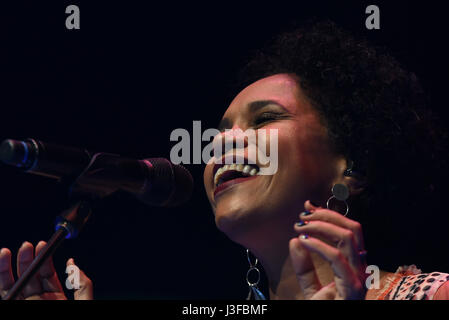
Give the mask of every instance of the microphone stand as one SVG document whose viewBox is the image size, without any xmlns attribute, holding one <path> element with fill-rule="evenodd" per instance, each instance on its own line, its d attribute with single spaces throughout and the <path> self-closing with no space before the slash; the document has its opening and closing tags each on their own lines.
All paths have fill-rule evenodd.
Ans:
<svg viewBox="0 0 449 320">
<path fill-rule="evenodd" d="M 97 183 L 97 180 L 103 181 L 104 177 L 116 173 L 116 163 L 118 156 L 113 154 L 99 153 L 94 155 L 88 165 L 69 188 L 69 193 L 71 197 L 71 206 L 57 217 L 56 226 L 56 230 L 50 239 L 31 264 L 9 291 L 3 300 L 13 300 L 17 297 L 46 260 L 50 257 L 65 239 L 70 238 L 75 238 L 79 233 L 91 215 L 93 206 L 97 201 L 102 199 L 118 190 L 119 186 L 111 183 L 111 186 L 103 186 L 102 183 Z M 65 178 L 71 180 L 69 176 Z"/>
<path fill-rule="evenodd" d="M 4 300 L 13 300 L 17 297 L 46 260 L 50 257 L 65 239 L 76 237 L 90 216 L 92 207 L 90 201 L 77 201 L 57 218 L 56 230 L 39 254 L 14 285 L 3 299 Z"/>
</svg>

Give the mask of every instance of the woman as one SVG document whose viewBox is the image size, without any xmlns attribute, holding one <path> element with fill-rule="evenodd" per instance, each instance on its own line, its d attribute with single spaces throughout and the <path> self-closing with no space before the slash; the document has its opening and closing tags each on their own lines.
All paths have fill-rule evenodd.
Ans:
<svg viewBox="0 0 449 320">
<path fill-rule="evenodd" d="M 267 275 L 270 299 L 449 299 L 449 275 L 441 273 L 421 274 L 415 267 L 401 268 L 395 273 L 380 271 L 378 286 L 368 287 L 366 283 L 367 273 L 366 248 L 376 257 L 379 251 L 385 253 L 397 243 L 393 236 L 385 240 L 375 234 L 399 233 L 390 217 L 400 220 L 399 214 L 418 212 L 426 206 L 441 182 L 433 178 L 444 165 L 436 166 L 440 158 L 437 128 L 433 126 L 423 100 L 420 87 L 415 77 L 402 69 L 393 58 L 354 39 L 328 21 L 282 35 L 266 50 L 249 63 L 245 71 L 245 85 L 229 106 L 220 124 L 221 137 L 231 136 L 231 160 L 237 160 L 232 151 L 241 151 L 246 165 L 251 160 L 247 152 L 252 142 L 247 141 L 237 150 L 238 129 L 277 130 L 278 162 L 277 171 L 271 175 L 257 175 L 263 165 L 257 162 L 248 167 L 209 163 L 204 170 L 204 184 L 219 229 L 231 239 L 245 247 L 257 257 Z M 52 282 L 53 286 L 41 285 L 37 279 L 23 295 L 38 297 L 46 290 L 61 292 L 50 261 L 40 279 Z M 13 283 L 10 262 L 10 250 L 3 249 L 0 258 L 0 289 L 6 291 Z M 32 256 L 33 246 L 27 243 L 19 251 L 19 266 L 25 252 Z M 83 275 L 85 292 L 91 292 L 91 282 Z M 416 162 L 432 172 L 416 170 Z M 256 295 L 260 296 L 254 281 L 250 282 Z M 250 271 L 256 268 L 254 260 L 250 260 Z M 412 182 L 415 188 L 404 188 Z M 46 280 L 51 273 L 52 280 Z"/>
<path fill-rule="evenodd" d="M 388 247 L 396 249 L 394 236 L 381 241 L 379 233 L 389 232 L 404 235 L 407 229 L 400 229 L 392 220 L 401 221 L 403 227 L 410 214 L 421 210 L 423 205 L 430 209 L 428 201 L 440 184 L 435 177 L 443 172 L 445 155 L 438 141 L 439 132 L 425 105 L 422 91 L 415 76 L 407 72 L 390 56 L 354 39 L 329 22 L 323 22 L 282 36 L 250 62 L 244 72 L 247 86 L 236 96 L 225 113 L 220 128 L 224 137 L 240 130 L 278 129 L 278 171 L 273 175 L 260 175 L 256 178 L 236 180 L 232 183 L 216 180 L 217 165 L 211 163 L 205 168 L 204 181 L 208 197 L 213 209 L 217 226 L 234 241 L 249 249 L 260 261 L 268 277 L 270 299 L 449 299 L 449 275 L 441 273 L 421 274 L 413 266 L 399 269 L 397 273 L 381 272 L 378 287 L 367 290 L 364 236 L 361 226 L 369 225 L 370 251 L 386 253 Z M 341 185 L 346 186 L 349 195 L 346 202 L 333 198 L 332 190 Z M 417 163 L 430 171 L 417 170 Z"/>
</svg>

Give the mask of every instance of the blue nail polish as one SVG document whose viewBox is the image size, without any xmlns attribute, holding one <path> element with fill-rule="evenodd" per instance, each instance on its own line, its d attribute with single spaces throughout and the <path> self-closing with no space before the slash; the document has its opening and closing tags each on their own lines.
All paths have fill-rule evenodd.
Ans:
<svg viewBox="0 0 449 320">
<path fill-rule="evenodd" d="M 306 234 L 303 234 L 302 236 L 301 234 L 299 238 L 304 240 L 309 238 L 310 237 Z"/>
<path fill-rule="evenodd" d="M 299 215 L 301 216 L 307 216 L 311 214 L 313 212 L 311 212 L 307 210 L 306 210 Z"/>
<path fill-rule="evenodd" d="M 295 224 L 297 227 L 301 227 L 308 224 L 306 223 L 308 222 L 300 221 Z"/>
</svg>

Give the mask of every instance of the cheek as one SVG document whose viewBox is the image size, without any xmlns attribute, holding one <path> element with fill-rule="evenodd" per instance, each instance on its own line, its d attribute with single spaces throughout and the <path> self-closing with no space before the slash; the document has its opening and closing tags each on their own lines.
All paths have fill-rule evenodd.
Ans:
<svg viewBox="0 0 449 320">
<path fill-rule="evenodd" d="M 277 157 L 280 163 L 288 164 L 291 165 L 295 163 L 300 159 L 304 158 L 307 154 L 308 145 L 308 137 L 303 135 L 295 126 L 291 125 L 283 125 L 285 126 L 271 127 L 273 128 L 267 127 L 267 129 L 271 130 L 275 129 L 277 133 L 277 139 L 271 136 L 271 134 L 267 135 L 266 144 L 268 152 L 266 153 L 273 157 L 275 152 L 277 151 Z M 272 143 L 275 142 L 277 146 L 273 148 Z"/>
<path fill-rule="evenodd" d="M 301 180 L 301 184 L 306 185 L 310 188 L 318 188 L 328 184 L 330 164 L 332 161 L 332 157 L 329 151 L 327 137 L 323 135 L 322 131 L 316 130 L 305 130 L 306 126 L 291 126 L 279 129 L 278 143 L 279 165 L 279 169 L 283 171 L 282 178 L 290 180 L 295 179 Z M 294 183 L 294 181 L 289 182 Z"/>
</svg>

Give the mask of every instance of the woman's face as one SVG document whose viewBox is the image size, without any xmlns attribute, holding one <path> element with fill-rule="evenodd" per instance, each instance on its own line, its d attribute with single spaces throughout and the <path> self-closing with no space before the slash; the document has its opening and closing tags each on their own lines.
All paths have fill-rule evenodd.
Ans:
<svg viewBox="0 0 449 320">
<path fill-rule="evenodd" d="M 224 180 L 220 179 L 218 189 L 216 184 L 215 171 L 224 164 L 217 165 L 211 162 L 207 165 L 204 172 L 204 182 L 207 195 L 213 209 L 217 226 L 232 239 L 238 242 L 245 241 L 242 237 L 252 230 L 263 236 L 269 231 L 271 235 L 276 232 L 285 232 L 285 228 L 293 229 L 293 224 L 298 218 L 298 214 L 304 210 L 304 201 L 308 199 L 323 205 L 329 196 L 332 185 L 337 182 L 345 168 L 346 163 L 343 158 L 334 154 L 329 147 L 327 132 L 317 113 L 302 92 L 294 77 L 286 74 L 277 74 L 257 81 L 247 87 L 238 94 L 228 108 L 223 117 L 219 128 L 222 136 L 231 135 L 238 129 L 245 130 L 254 128 L 259 138 L 261 130 L 277 129 L 278 159 L 277 171 L 271 175 L 257 175 L 242 179 L 243 173 L 223 175 Z M 249 145 L 245 144 L 243 152 L 247 159 Z M 272 147 L 266 146 L 271 153 Z M 270 159 L 277 158 L 270 154 Z M 233 129 L 226 133 L 225 129 Z M 265 142 L 257 141 L 256 144 Z"/>
</svg>

